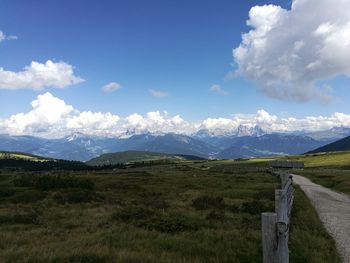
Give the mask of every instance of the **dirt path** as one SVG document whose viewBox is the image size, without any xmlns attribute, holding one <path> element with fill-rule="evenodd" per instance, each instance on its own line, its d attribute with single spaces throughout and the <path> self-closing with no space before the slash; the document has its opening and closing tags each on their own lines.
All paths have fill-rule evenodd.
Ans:
<svg viewBox="0 0 350 263">
<path fill-rule="evenodd" d="M 304 177 L 297 175 L 293 175 L 293 182 L 299 185 L 311 201 L 318 213 L 320 218 L 327 230 L 335 240 L 337 245 L 338 250 L 346 263 L 350 263 L 350 196 L 332 191 L 332 190 L 316 184 Z"/>
</svg>

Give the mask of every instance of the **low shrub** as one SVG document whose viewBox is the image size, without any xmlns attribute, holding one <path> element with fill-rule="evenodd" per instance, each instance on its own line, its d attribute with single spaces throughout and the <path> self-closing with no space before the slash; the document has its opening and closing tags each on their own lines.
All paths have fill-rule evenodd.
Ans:
<svg viewBox="0 0 350 263">
<path fill-rule="evenodd" d="M 14 178 L 14 185 L 21 187 L 34 187 L 41 190 L 47 190 L 63 188 L 79 188 L 92 190 L 94 188 L 94 184 L 90 179 L 79 178 L 75 176 L 63 175 L 22 175 Z"/>
<path fill-rule="evenodd" d="M 251 200 L 253 201 L 244 202 L 241 207 L 239 211 L 255 215 L 260 214 L 263 212 L 273 211 L 274 209 L 274 207 L 268 204 L 269 203 L 265 200 L 266 201 L 258 200 Z"/>
<path fill-rule="evenodd" d="M 86 253 L 81 253 L 69 256 L 62 262 L 73 263 L 103 263 L 112 262 L 112 259 L 109 257 L 105 255 L 98 255 L 91 252 L 84 252 Z"/>
<path fill-rule="evenodd" d="M 33 203 L 41 200 L 45 198 L 46 197 L 46 193 L 45 192 L 33 189 L 29 189 L 22 192 L 18 192 L 12 196 L 11 196 L 9 200 L 14 203 Z"/>
<path fill-rule="evenodd" d="M 212 209 L 213 208 L 220 209 L 225 208 L 225 203 L 223 197 L 212 197 L 205 195 L 192 200 L 192 205 L 195 209 L 200 210 Z"/>
<path fill-rule="evenodd" d="M 175 233 L 187 231 L 195 231 L 199 229 L 201 225 L 198 221 L 188 217 L 175 214 L 169 214 L 157 213 L 153 211 L 143 207 L 133 207 L 129 208 L 125 208 L 113 214 L 112 217 L 115 220 L 134 225 L 134 226 L 146 229 L 151 231 L 155 230 L 160 232 L 173 234 Z"/>
<path fill-rule="evenodd" d="M 223 221 L 225 218 L 225 212 L 222 210 L 212 210 L 206 217 L 207 220 L 218 221 Z"/>
<path fill-rule="evenodd" d="M 239 206 L 235 204 L 230 204 L 232 205 L 227 206 L 228 210 L 233 213 L 237 213 L 240 212 L 240 207 Z"/>
<path fill-rule="evenodd" d="M 10 188 L 0 188 L 0 198 L 3 197 L 8 197 L 12 196 L 15 192 L 15 190 Z"/>
<path fill-rule="evenodd" d="M 1 215 L 0 218 L 0 224 L 36 224 L 34 225 L 40 224 L 41 220 L 40 216 L 36 213 L 34 212 L 30 212 L 28 213 L 21 213 L 10 215 Z"/>
<path fill-rule="evenodd" d="M 202 224 L 199 222 L 193 219 L 184 216 L 171 214 L 173 215 L 161 215 L 157 217 L 153 218 L 145 223 L 143 227 L 149 230 L 155 230 L 164 233 L 174 234 L 176 233 L 188 231 L 198 231 Z"/>
<path fill-rule="evenodd" d="M 112 218 L 116 220 L 119 220 L 127 223 L 140 221 L 148 219 L 154 215 L 155 214 L 153 211 L 143 207 L 135 207 L 131 206 L 133 207 L 125 208 L 112 214 Z"/>
<path fill-rule="evenodd" d="M 67 189 L 57 192 L 53 195 L 53 199 L 58 203 L 60 204 L 71 203 L 85 203 L 90 202 L 96 199 L 96 197 L 95 193 L 89 190 L 83 189 Z"/>
</svg>

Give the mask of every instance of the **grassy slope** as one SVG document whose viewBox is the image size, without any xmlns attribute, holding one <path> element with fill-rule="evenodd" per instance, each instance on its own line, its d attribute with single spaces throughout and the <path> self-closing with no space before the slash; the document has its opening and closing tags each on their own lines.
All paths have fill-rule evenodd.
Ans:
<svg viewBox="0 0 350 263">
<path fill-rule="evenodd" d="M 297 160 L 301 160 L 305 162 L 305 167 L 308 168 L 338 168 L 336 169 L 343 168 L 350 168 L 350 152 L 332 152 L 330 153 L 314 154 L 302 155 L 287 157 L 289 158 Z"/>
<path fill-rule="evenodd" d="M 90 180 L 95 184 L 95 189 L 48 189 L 44 191 L 37 187 L 14 185 L 14 178 L 20 175 L 0 173 L 0 262 L 172 262 L 261 262 L 261 248 L 260 211 L 274 211 L 274 190 L 278 185 L 277 179 L 267 174 L 245 171 L 243 163 L 221 162 L 190 163 L 116 171 L 72 174 L 72 176 Z M 297 190 L 291 237 L 291 262 L 340 262 L 334 247 L 334 243 L 325 232 L 307 198 Z M 36 177 L 35 173 L 21 175 Z"/>
<path fill-rule="evenodd" d="M 12 152 L 0 151 L 0 159 L 8 158 L 15 159 L 20 159 L 27 160 L 35 162 L 42 162 L 50 160 L 53 160 L 51 159 L 29 154 L 16 152 Z"/>
<path fill-rule="evenodd" d="M 316 149 L 312 151 L 309 152 L 311 153 L 330 152 L 339 151 L 349 151 L 350 149 L 350 136 L 347 137 L 342 139 L 324 146 Z"/>
<path fill-rule="evenodd" d="M 276 157 L 276 159 L 289 160 L 287 159 L 304 161 L 305 165 L 305 170 L 292 171 L 305 176 L 314 182 L 339 192 L 350 194 L 350 154 L 349 150 L 344 152 L 336 152 L 317 154 L 299 155 L 284 157 Z M 267 167 L 268 165 L 269 158 L 258 158 L 245 161 L 234 162 L 230 161 L 220 161 L 213 163 L 214 166 L 223 165 L 223 169 L 230 171 L 229 169 L 236 169 L 242 166 L 245 167 L 249 166 L 256 167 Z"/>
<path fill-rule="evenodd" d="M 198 158 L 200 157 L 190 156 L 180 155 L 160 153 L 153 152 L 139 151 L 125 151 L 123 152 L 109 153 L 101 155 L 101 156 L 94 158 L 87 162 L 87 164 L 92 165 L 116 164 L 120 163 L 149 161 L 164 160 L 170 160 L 179 161 L 194 158 Z"/>
<path fill-rule="evenodd" d="M 307 177 L 314 182 L 339 192 L 350 194 L 350 152 L 334 152 L 332 153 L 328 153 L 313 155 L 304 155 L 289 157 L 293 159 L 303 160 L 305 163 L 305 170 L 296 172 Z"/>
</svg>

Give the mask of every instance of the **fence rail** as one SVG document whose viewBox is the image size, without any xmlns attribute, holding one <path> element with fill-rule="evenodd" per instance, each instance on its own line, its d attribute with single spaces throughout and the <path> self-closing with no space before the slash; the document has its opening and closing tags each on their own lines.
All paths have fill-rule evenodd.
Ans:
<svg viewBox="0 0 350 263">
<path fill-rule="evenodd" d="M 281 180 L 281 189 L 275 190 L 275 213 L 262 213 L 262 236 L 263 258 L 264 263 L 289 263 L 289 251 L 288 246 L 290 221 L 291 213 L 294 197 L 294 192 L 292 176 L 286 173 L 280 172 L 273 172 L 274 175 L 278 176 Z"/>
</svg>

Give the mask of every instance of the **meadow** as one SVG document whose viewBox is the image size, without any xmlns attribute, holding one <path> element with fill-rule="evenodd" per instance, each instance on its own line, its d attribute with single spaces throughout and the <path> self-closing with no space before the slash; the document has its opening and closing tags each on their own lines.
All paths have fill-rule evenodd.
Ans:
<svg viewBox="0 0 350 263">
<path fill-rule="evenodd" d="M 305 165 L 305 170 L 297 171 L 296 173 L 307 177 L 314 182 L 336 191 L 345 193 L 350 195 L 350 152 L 328 152 L 330 153 L 311 154 L 286 157 L 287 159 L 300 160 L 304 161 Z"/>
<path fill-rule="evenodd" d="M 274 190 L 279 187 L 279 180 L 255 166 L 265 165 L 255 160 L 238 162 L 226 161 L 202 161 L 155 165 L 114 170 L 69 172 L 65 171 L 37 172 L 12 172 L 4 170 L 0 172 L 0 262 L 251 262 L 262 262 L 260 212 L 274 211 Z M 334 242 L 325 231 L 309 201 L 298 188 L 293 210 L 290 242 L 291 262 L 340 262 Z"/>
</svg>

